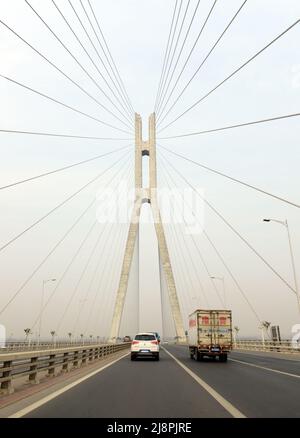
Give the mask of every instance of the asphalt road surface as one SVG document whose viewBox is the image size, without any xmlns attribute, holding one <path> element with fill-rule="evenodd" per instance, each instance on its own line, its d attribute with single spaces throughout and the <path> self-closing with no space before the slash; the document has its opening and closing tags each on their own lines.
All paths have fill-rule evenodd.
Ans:
<svg viewBox="0 0 300 438">
<path fill-rule="evenodd" d="M 131 362 L 128 356 L 30 412 L 25 416 L 33 418 L 56 418 L 60 417 L 103 418 L 162 418 L 166 417 L 177 418 L 227 418 L 243 416 L 250 417 L 300 417 L 300 361 L 269 357 L 252 354 L 233 352 L 228 363 L 222 363 L 208 359 L 202 362 L 197 362 L 190 359 L 187 347 L 167 345 L 165 351 L 161 350 L 161 360 L 157 362 L 150 359 L 144 359 Z"/>
<path fill-rule="evenodd" d="M 272 417 L 300 417 L 300 361 L 277 358 L 237 352 L 233 352 L 230 356 L 228 362 L 224 364 L 217 361 L 212 361 L 208 359 L 203 362 L 192 361 L 187 355 L 186 348 L 177 346 L 169 346 L 168 350 L 226 399 L 241 411 L 247 417 L 257 418 Z"/>
</svg>

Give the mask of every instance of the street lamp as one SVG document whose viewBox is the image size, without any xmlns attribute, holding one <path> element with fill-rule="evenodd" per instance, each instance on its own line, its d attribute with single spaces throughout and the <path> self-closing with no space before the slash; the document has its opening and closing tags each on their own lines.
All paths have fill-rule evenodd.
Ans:
<svg viewBox="0 0 300 438">
<path fill-rule="evenodd" d="M 276 222 L 286 227 L 290 251 L 291 261 L 294 279 L 295 289 L 299 313 L 300 315 L 300 297 L 297 279 L 293 250 L 290 233 L 288 222 L 287 220 L 283 221 L 275 219 L 267 218 L 269 219 L 263 219 L 264 222 Z"/>
<path fill-rule="evenodd" d="M 42 324 L 42 319 L 44 303 L 45 285 L 46 284 L 49 282 L 54 282 L 57 280 L 55 279 L 46 279 L 48 280 L 43 280 L 42 295 L 41 302 L 40 317 L 39 322 L 38 339 L 38 346 L 40 343 L 41 332 Z"/>
<path fill-rule="evenodd" d="M 213 280 L 217 280 L 222 281 L 223 293 L 223 303 L 225 308 L 227 307 L 226 302 L 225 284 L 225 278 L 223 277 L 211 276 L 210 278 Z"/>
</svg>

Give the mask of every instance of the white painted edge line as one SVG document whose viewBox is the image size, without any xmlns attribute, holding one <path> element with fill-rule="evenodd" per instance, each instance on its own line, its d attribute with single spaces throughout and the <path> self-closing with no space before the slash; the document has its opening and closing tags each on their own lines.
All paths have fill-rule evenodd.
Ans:
<svg viewBox="0 0 300 438">
<path fill-rule="evenodd" d="M 201 386 L 228 412 L 235 418 L 247 418 L 244 414 L 236 408 L 228 401 L 224 398 L 216 391 L 196 374 L 192 371 L 174 356 L 168 351 L 163 347 L 162 347 L 165 352 L 181 367 Z"/>
<path fill-rule="evenodd" d="M 257 368 L 258 368 L 276 373 L 285 375 L 296 378 L 300 378 L 300 375 L 298 375 L 282 371 L 258 365 L 235 359 L 227 359 L 229 360 L 233 362 L 234 362 Z"/>
<path fill-rule="evenodd" d="M 233 349 L 232 352 L 236 354 L 245 354 L 251 356 L 255 355 L 255 353 L 264 353 L 264 355 L 259 355 L 259 357 L 263 357 L 274 358 L 281 360 L 285 360 L 300 361 L 300 356 L 299 352 L 294 352 L 296 353 L 281 351 L 282 352 L 277 352 L 261 350 L 249 350 L 243 349 L 239 348 L 241 349 Z M 279 355 L 290 355 L 287 357 L 282 357 Z"/>
<path fill-rule="evenodd" d="M 84 381 L 97 374 L 119 361 L 131 353 L 127 353 L 117 359 L 90 373 L 62 388 L 34 403 L 11 415 L 7 418 L 20 418 L 24 416 L 55 398 L 60 395 L 76 386 Z"/>
</svg>

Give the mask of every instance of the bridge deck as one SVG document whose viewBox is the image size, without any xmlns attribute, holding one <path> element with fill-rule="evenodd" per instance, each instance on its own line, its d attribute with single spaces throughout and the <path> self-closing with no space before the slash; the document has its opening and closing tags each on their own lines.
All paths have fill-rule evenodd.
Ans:
<svg viewBox="0 0 300 438">
<path fill-rule="evenodd" d="M 131 363 L 129 355 L 75 386 L 29 412 L 20 411 L 28 417 L 70 417 L 103 418 L 134 417 L 158 418 L 167 417 L 178 418 L 201 417 L 218 417 L 229 418 L 239 412 L 247 417 L 300 417 L 300 361 L 251 353 L 233 352 L 230 360 L 225 364 L 208 360 L 200 363 L 190 360 L 186 347 L 169 345 L 161 353 L 161 359 L 158 363 L 151 360 L 138 360 Z M 186 369 L 179 365 L 167 352 L 171 353 Z M 23 408 L 27 407 L 30 401 L 23 401 Z M 209 385 L 208 391 L 202 386 Z M 4 408 L 0 415 L 6 414 Z M 200 383 L 194 379 L 200 378 Z"/>
</svg>

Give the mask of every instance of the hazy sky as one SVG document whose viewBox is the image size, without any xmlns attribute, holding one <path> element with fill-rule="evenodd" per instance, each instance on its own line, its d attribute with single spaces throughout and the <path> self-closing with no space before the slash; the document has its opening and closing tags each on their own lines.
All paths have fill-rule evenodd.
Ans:
<svg viewBox="0 0 300 438">
<path fill-rule="evenodd" d="M 69 235 L 32 278 L 0 318 L 0 323 L 6 325 L 8 334 L 21 335 L 25 327 L 32 327 L 40 311 L 43 279 L 56 278 L 58 282 L 45 284 L 45 300 L 49 297 L 69 265 L 69 269 L 43 315 L 42 335 L 47 336 L 53 328 L 63 337 L 69 332 L 107 335 L 119 276 L 127 229 L 126 225 L 95 225 L 74 262 L 70 264 L 102 205 L 97 201 Z M 158 136 L 168 136 L 298 112 L 300 88 L 299 24 L 199 105 Z M 199 136 L 158 141 L 164 146 L 215 169 L 298 203 L 300 199 L 299 168 L 299 118 Z M 147 136 L 147 117 L 153 110 L 175 0 L 93 0 L 92 3 L 135 110 L 143 116 Z M 299 210 L 224 179 L 168 154 L 168 158 L 193 185 L 202 190 L 205 196 L 290 284 L 294 285 L 286 229 L 278 223 L 262 223 L 264 216 L 289 221 L 299 282 L 300 249 Z M 248 0 L 240 14 L 166 121 L 171 121 L 300 17 L 299 0 Z M 120 179 L 132 182 L 133 146 L 122 160 L 74 199 L 0 253 L 1 292 L 0 308 L 8 302 L 105 184 L 115 187 Z M 205 206 L 203 213 L 205 229 L 223 256 L 260 318 L 280 325 L 284 336 L 290 336 L 291 326 L 299 321 L 295 295 Z M 1 191 L 0 247 L 7 242 L 124 155 L 126 151 L 121 152 L 73 169 Z M 132 144 L 131 140 L 97 141 L 38 137 L 0 133 L 1 160 L 0 181 L 1 186 Z M 39 131 L 101 137 L 130 138 L 134 136 L 104 126 L 44 99 L 0 78 L 0 129 Z M 127 128 L 92 101 L 9 31 L 0 23 L 0 74 L 14 79 L 122 129 Z M 113 107 L 36 16 L 24 0 L 0 0 L 0 19 L 8 25 L 112 111 Z M 171 226 L 166 229 L 185 326 L 188 313 L 205 303 L 202 288 L 211 308 L 220 306 L 215 291 L 189 236 L 181 231 L 176 238 Z M 159 292 L 157 245 L 152 225 L 142 225 L 140 240 L 140 329 L 145 330 L 161 330 L 161 302 Z M 258 322 L 202 233 L 195 237 L 212 275 L 225 278 L 226 300 L 242 335 L 257 335 Z M 192 75 L 241 4 L 243 0 L 218 0 L 211 16 L 175 93 L 174 98 Z M 109 90 L 55 8 L 51 0 L 30 0 L 31 4 L 109 95 Z M 212 5 L 213 0 L 202 0 L 178 67 L 179 72 Z M 67 0 L 56 0 L 58 5 L 97 64 L 99 60 L 76 18 Z M 131 299 L 124 311 L 123 331 L 134 331 L 137 285 L 130 288 Z M 158 157 L 159 185 L 164 186 L 166 177 L 162 159 Z M 92 36 L 79 1 L 73 0 L 73 4 Z M 197 1 L 191 0 L 184 35 Z M 173 173 L 176 185 L 187 186 Z M 220 295 L 222 291 L 221 282 L 216 282 Z M 99 245 L 91 253 L 99 236 Z"/>
</svg>

